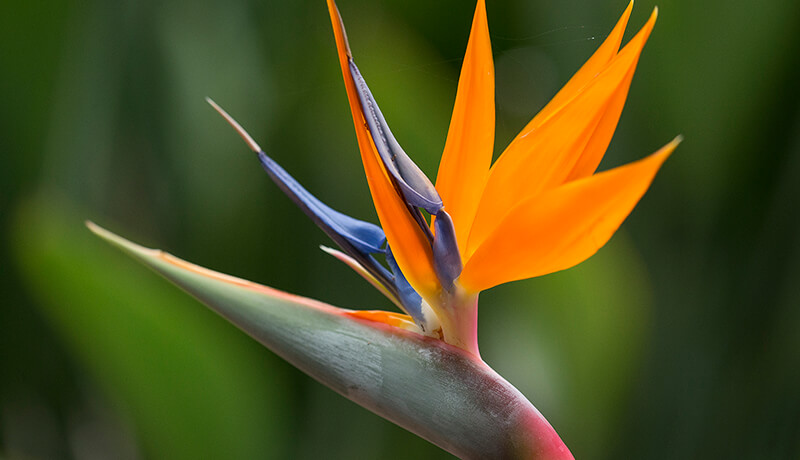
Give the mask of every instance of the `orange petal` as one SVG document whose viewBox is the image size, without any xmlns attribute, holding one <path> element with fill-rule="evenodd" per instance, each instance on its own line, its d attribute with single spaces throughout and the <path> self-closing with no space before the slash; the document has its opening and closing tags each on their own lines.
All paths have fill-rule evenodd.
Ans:
<svg viewBox="0 0 800 460">
<path fill-rule="evenodd" d="M 583 87 L 602 71 L 611 60 L 617 55 L 633 6 L 632 0 L 608 36 L 595 52 L 553 98 L 533 119 L 519 134 L 517 138 L 524 137 L 527 133 L 532 131 L 577 95 Z"/>
<path fill-rule="evenodd" d="M 635 69 L 636 63 L 632 67 L 607 104 L 603 113 L 583 151 L 571 171 L 563 181 L 567 182 L 588 176 L 595 172 L 609 145 L 615 131 L 626 100 Z"/>
<path fill-rule="evenodd" d="M 354 80 L 349 67 L 350 51 L 345 31 L 337 8 L 333 0 L 328 0 L 327 3 L 333 27 L 338 54 L 362 159 L 369 187 L 379 219 L 398 265 L 409 282 L 423 297 L 433 297 L 440 288 L 434 271 L 430 243 L 394 187 L 381 161 L 367 126 L 359 100 Z"/>
<path fill-rule="evenodd" d="M 456 98 L 447 139 L 438 172 L 436 187 L 454 223 L 459 248 L 463 254 L 468 235 L 491 163 L 494 143 L 495 110 L 494 68 L 484 0 L 479 0 L 475 12 L 469 40 L 461 71 Z"/>
<path fill-rule="evenodd" d="M 459 280 L 466 289 L 475 292 L 506 282 L 539 276 L 574 266 L 592 255 L 609 240 L 643 195 L 663 162 L 681 141 L 679 137 L 645 159 L 554 188 L 521 204 L 507 216 L 467 262 Z"/>
<path fill-rule="evenodd" d="M 535 130 L 517 138 L 505 151 L 491 169 L 468 240 L 467 257 L 474 251 L 511 209 L 522 201 L 563 183 L 582 158 L 582 154 L 588 147 L 592 153 L 586 157 L 586 162 L 599 161 L 611 136 L 634 71 L 642 49 L 654 24 L 656 16 L 655 10 L 649 21 L 604 70 L 571 100 L 548 118 Z"/>
</svg>

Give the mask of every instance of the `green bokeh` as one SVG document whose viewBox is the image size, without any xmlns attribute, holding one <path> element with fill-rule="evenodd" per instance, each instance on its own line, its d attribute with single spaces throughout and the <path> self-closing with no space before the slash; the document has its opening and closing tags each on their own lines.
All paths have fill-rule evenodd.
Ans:
<svg viewBox="0 0 800 460">
<path fill-rule="evenodd" d="M 267 151 L 312 191 L 340 210 L 375 221 L 355 143 L 324 1 L 36 1 L 0 3 L 0 359 L 0 458 L 449 458 L 442 451 L 358 407 L 300 374 L 176 289 L 102 244 L 82 227 L 90 218 L 199 264 L 335 304 L 364 308 L 389 308 L 377 292 L 316 247 L 327 239 L 271 185 L 243 144 L 202 99 L 211 96 L 237 117 Z M 539 407 L 579 458 L 797 458 L 800 454 L 800 131 L 799 4 L 792 0 L 765 2 L 667 0 L 659 4 L 659 20 L 642 57 L 620 125 L 601 170 L 643 157 L 679 134 L 686 138 L 617 236 L 591 260 L 569 271 L 493 289 L 482 295 L 480 333 L 483 357 Z M 462 1 L 339 1 L 354 53 L 397 137 L 423 169 L 433 177 L 444 141 L 473 6 Z M 487 5 L 497 70 L 498 153 L 606 36 L 626 2 L 489 0 Z M 655 2 L 637 1 L 626 38 L 644 22 Z"/>
</svg>

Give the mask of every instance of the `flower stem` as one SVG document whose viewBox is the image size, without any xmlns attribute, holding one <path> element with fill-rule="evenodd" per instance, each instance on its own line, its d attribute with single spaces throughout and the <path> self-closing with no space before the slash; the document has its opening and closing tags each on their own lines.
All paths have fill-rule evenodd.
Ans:
<svg viewBox="0 0 800 460">
<path fill-rule="evenodd" d="M 453 292 L 444 292 L 437 312 L 441 323 L 443 337 L 445 342 L 465 350 L 471 353 L 480 359 L 480 355 L 477 338 L 477 327 L 478 293 L 470 293 L 455 283 Z"/>
</svg>

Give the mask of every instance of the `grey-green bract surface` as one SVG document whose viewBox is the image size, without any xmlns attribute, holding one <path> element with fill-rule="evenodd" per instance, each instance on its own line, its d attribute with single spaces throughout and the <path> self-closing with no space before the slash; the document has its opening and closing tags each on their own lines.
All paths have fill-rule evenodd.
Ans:
<svg viewBox="0 0 800 460">
<path fill-rule="evenodd" d="M 380 323 L 352 317 L 346 310 L 214 272 L 183 261 L 160 251 L 141 247 L 90 223 L 90 229 L 177 285 L 301 370 L 344 396 L 462 458 L 572 458 L 567 449 L 544 418 L 524 396 L 478 358 L 438 340 Z"/>
<path fill-rule="evenodd" d="M 350 316 L 346 310 L 214 272 L 183 261 L 160 251 L 141 247 L 90 223 L 90 229 L 171 281 L 240 328 L 265 346 L 320 382 L 353 401 L 462 458 L 571 458 L 571 454 L 546 420 L 524 396 L 478 358 L 438 340 L 384 324 Z"/>
</svg>

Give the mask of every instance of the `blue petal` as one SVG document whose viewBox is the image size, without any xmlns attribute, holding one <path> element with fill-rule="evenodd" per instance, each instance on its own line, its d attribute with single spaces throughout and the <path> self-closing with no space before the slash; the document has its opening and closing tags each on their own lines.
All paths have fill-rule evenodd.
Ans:
<svg viewBox="0 0 800 460">
<path fill-rule="evenodd" d="M 397 264 L 388 246 L 384 247 L 386 239 L 383 230 L 377 226 L 351 217 L 334 210 L 323 203 L 305 189 L 277 163 L 261 150 L 257 155 L 268 174 L 279 187 L 300 208 L 349 255 L 355 259 L 371 273 L 399 299 L 406 313 L 411 316 L 424 331 L 426 322 L 422 311 L 422 298 L 407 281 Z M 381 265 L 371 254 L 384 253 L 391 272 Z"/>
<path fill-rule="evenodd" d="M 424 209 L 434 216 L 443 206 L 441 198 L 433 185 L 428 178 L 408 156 L 399 145 L 388 126 L 377 104 L 366 83 L 352 59 L 349 62 L 351 71 L 354 77 L 364 117 L 367 123 L 374 142 L 385 166 L 400 189 L 406 202 L 412 206 Z"/>
<path fill-rule="evenodd" d="M 276 185 L 346 253 L 373 276 L 400 301 L 401 308 L 414 319 L 423 331 L 429 329 L 423 313 L 422 299 L 408 282 L 397 265 L 389 248 L 383 230 L 376 225 L 355 219 L 332 209 L 313 196 L 277 163 L 269 157 L 244 129 L 225 111 L 210 98 L 206 98 L 207 102 L 223 116 L 257 155 L 265 170 Z M 429 239 L 433 241 L 430 230 L 418 210 L 413 208 L 414 213 L 421 225 L 427 232 Z M 390 272 L 374 258 L 372 254 L 385 254 L 386 261 L 390 268 Z"/>
<path fill-rule="evenodd" d="M 391 276 L 386 269 L 377 262 L 370 254 L 384 253 L 383 247 L 386 240 L 384 232 L 379 226 L 353 218 L 332 209 L 316 198 L 303 187 L 277 163 L 260 150 L 258 156 L 264 168 L 270 177 L 287 196 L 334 241 L 349 255 L 355 259 L 387 287 L 394 292 Z"/>
<path fill-rule="evenodd" d="M 436 215 L 434 223 L 435 233 L 432 250 L 433 250 L 434 268 L 438 278 L 443 287 L 450 290 L 453 285 L 453 281 L 461 274 L 462 268 L 462 262 L 456 239 L 453 221 L 447 212 L 442 208 Z"/>
</svg>

